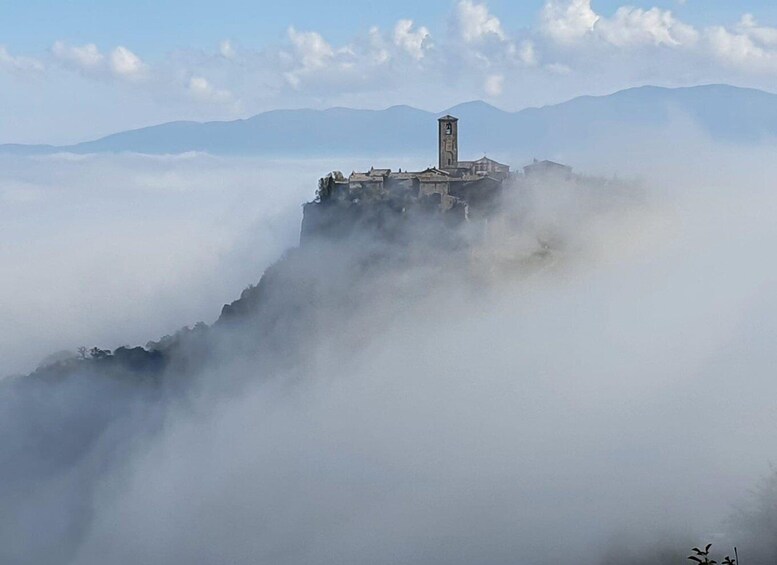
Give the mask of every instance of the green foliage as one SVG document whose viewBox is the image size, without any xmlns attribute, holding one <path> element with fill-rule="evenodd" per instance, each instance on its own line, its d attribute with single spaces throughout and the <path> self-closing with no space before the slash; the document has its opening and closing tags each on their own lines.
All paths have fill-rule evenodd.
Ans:
<svg viewBox="0 0 777 565">
<path fill-rule="evenodd" d="M 686 559 L 688 559 L 700 565 L 718 565 L 718 561 L 711 558 L 710 551 L 712 544 L 707 544 L 703 550 L 697 547 L 692 548 L 693 554 Z M 727 555 L 720 564 L 723 565 L 737 565 L 737 559 L 733 559 Z M 735 552 L 736 555 L 736 548 L 734 548 Z"/>
</svg>

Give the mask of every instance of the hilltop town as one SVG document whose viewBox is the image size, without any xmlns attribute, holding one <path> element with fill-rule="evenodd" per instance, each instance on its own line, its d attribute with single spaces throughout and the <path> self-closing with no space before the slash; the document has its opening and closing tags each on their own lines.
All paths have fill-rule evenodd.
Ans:
<svg viewBox="0 0 777 565">
<path fill-rule="evenodd" d="M 498 205 L 502 192 L 532 179 L 553 177 L 567 179 L 573 176 L 572 168 L 555 162 L 535 160 L 520 172 L 511 171 L 511 167 L 484 156 L 472 161 L 459 160 L 458 118 L 449 115 L 438 118 L 438 165 L 421 171 L 393 171 L 388 168 L 372 168 L 366 172 L 352 172 L 347 178 L 339 171 L 334 171 L 319 180 L 316 200 L 305 205 L 302 232 L 302 241 L 313 235 L 341 235 L 348 232 L 353 223 L 365 220 L 381 223 L 387 215 L 404 215 L 419 212 L 435 212 L 441 214 L 447 222 L 459 222 L 488 217 Z"/>
</svg>

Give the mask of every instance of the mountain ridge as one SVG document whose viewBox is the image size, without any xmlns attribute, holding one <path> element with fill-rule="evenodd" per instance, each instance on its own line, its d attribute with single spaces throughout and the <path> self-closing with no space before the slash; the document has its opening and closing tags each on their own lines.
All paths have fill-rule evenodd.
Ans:
<svg viewBox="0 0 777 565">
<path fill-rule="evenodd" d="M 585 95 L 557 104 L 527 108 L 514 112 L 502 110 L 481 100 L 468 101 L 439 112 L 432 112 L 405 105 L 395 105 L 382 110 L 357 109 L 334 107 L 322 110 L 309 109 L 278 109 L 235 120 L 203 122 L 180 120 L 118 132 L 92 140 L 62 146 L 11 144 L 0 145 L 0 153 L 16 154 L 87 153 L 122 153 L 172 154 L 199 151 L 220 155 L 305 156 L 360 155 L 366 156 L 426 152 L 436 144 L 436 129 L 429 123 L 438 117 L 449 113 L 461 118 L 463 154 L 472 153 L 473 147 L 499 153 L 551 152 L 573 147 L 592 138 L 605 139 L 613 128 L 620 132 L 627 128 L 652 128 L 668 124 L 673 115 L 685 115 L 715 139 L 738 142 L 754 142 L 777 137 L 777 94 L 755 89 L 721 84 L 671 88 L 648 85 L 626 89 L 602 96 Z"/>
</svg>

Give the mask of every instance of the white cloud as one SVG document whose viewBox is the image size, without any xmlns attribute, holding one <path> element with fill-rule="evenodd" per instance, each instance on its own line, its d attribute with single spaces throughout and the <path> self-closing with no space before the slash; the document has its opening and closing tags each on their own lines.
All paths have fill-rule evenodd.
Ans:
<svg viewBox="0 0 777 565">
<path fill-rule="evenodd" d="M 136 54 L 125 46 L 117 46 L 105 54 L 93 43 L 77 46 L 70 45 L 58 40 L 52 46 L 51 51 L 53 58 L 66 68 L 75 70 L 86 76 L 103 80 L 114 79 L 118 81 L 130 83 L 144 82 L 165 96 L 171 98 L 180 97 L 182 92 L 191 100 L 202 103 L 226 105 L 234 111 L 239 110 L 239 103 L 234 95 L 229 90 L 217 88 L 201 75 L 184 68 L 168 74 L 157 72 L 152 76 L 151 67 Z M 220 45 L 222 53 L 234 53 L 232 46 L 227 40 Z"/>
<path fill-rule="evenodd" d="M 422 26 L 416 31 L 413 30 L 414 22 L 408 19 L 402 19 L 397 22 L 394 29 L 394 44 L 418 61 L 424 57 L 425 51 L 428 47 L 428 42 L 431 34 L 427 28 Z"/>
<path fill-rule="evenodd" d="M 777 72 L 777 29 L 758 26 L 753 17 L 746 15 L 734 31 L 729 30 L 721 26 L 713 27 L 706 30 L 706 38 L 710 51 L 717 60 L 726 65 L 741 71 L 749 71 L 759 73 L 768 73 Z"/>
<path fill-rule="evenodd" d="M 543 31 L 553 39 L 561 43 L 568 43 L 580 39 L 593 31 L 595 25 L 599 19 L 599 15 L 594 12 L 591 6 L 590 0 L 549 0 L 545 5 L 541 15 L 542 27 Z"/>
<path fill-rule="evenodd" d="M 471 0 L 461 0 L 457 5 L 454 15 L 454 26 L 458 36 L 458 53 L 461 60 L 453 63 L 479 74 L 484 67 L 492 71 L 496 68 L 505 68 L 518 66 L 536 66 L 538 58 L 534 42 L 527 39 L 518 44 L 505 31 L 499 18 L 492 14 L 485 3 L 476 3 Z"/>
<path fill-rule="evenodd" d="M 112 52 L 110 58 L 110 66 L 111 70 L 116 76 L 130 80 L 136 80 L 142 77 L 147 72 L 147 67 L 138 56 L 128 49 L 122 46 L 118 46 Z"/>
<path fill-rule="evenodd" d="M 335 52 L 331 45 L 324 39 L 322 35 L 316 32 L 299 32 L 293 27 L 288 28 L 288 36 L 302 65 L 306 69 L 320 69 L 326 66 L 334 58 Z"/>
<path fill-rule="evenodd" d="M 103 66 L 105 61 L 105 57 L 99 50 L 95 44 L 88 44 L 81 46 L 71 46 L 62 41 L 56 41 L 51 48 L 52 53 L 55 58 L 66 66 L 70 67 L 83 72 L 98 72 Z"/>
<path fill-rule="evenodd" d="M 336 49 L 318 32 L 310 31 L 303 32 L 297 31 L 294 27 L 290 27 L 287 32 L 293 51 L 292 55 L 281 51 L 282 58 L 290 68 L 283 73 L 283 77 L 288 85 L 297 90 L 302 89 L 305 84 L 309 86 L 322 83 L 330 84 L 338 81 L 343 85 L 349 85 L 351 80 L 346 80 L 346 75 L 365 70 L 370 63 L 356 56 L 355 48 L 350 44 Z"/>
<path fill-rule="evenodd" d="M 741 19 L 736 29 L 739 33 L 747 35 L 759 43 L 766 47 L 777 47 L 777 28 L 764 26 L 760 25 L 752 14 L 744 14 Z"/>
<path fill-rule="evenodd" d="M 76 70 L 86 75 L 102 77 L 113 77 L 129 81 L 135 81 L 145 77 L 149 67 L 134 53 L 125 47 L 119 46 L 112 50 L 108 56 L 102 53 L 96 45 L 92 43 L 79 46 L 69 45 L 62 41 L 56 41 L 51 48 L 52 56 L 65 67 Z"/>
<path fill-rule="evenodd" d="M 621 7 L 616 12 L 613 18 L 599 18 L 594 26 L 594 30 L 604 41 L 618 47 L 642 45 L 690 46 L 698 40 L 699 34 L 693 27 L 677 20 L 670 11 L 662 10 L 654 7 L 648 10 L 630 7 Z"/>
<path fill-rule="evenodd" d="M 223 111 L 244 100 L 246 113 L 287 106 L 350 106 L 373 107 L 405 103 L 430 109 L 479 96 L 502 96 L 511 108 L 557 102 L 583 92 L 600 93 L 645 83 L 663 84 L 725 82 L 742 83 L 761 88 L 773 88 L 769 76 L 777 71 L 777 27 L 766 26 L 749 13 L 727 25 L 696 29 L 665 8 L 632 6 L 625 0 L 598 14 L 591 0 L 543 0 L 536 27 L 526 30 L 500 17 L 485 0 L 456 0 L 448 16 L 449 33 L 431 37 L 431 24 L 403 17 L 355 33 L 351 36 L 329 35 L 323 30 L 288 28 L 283 44 L 271 44 L 260 50 L 239 47 L 238 38 L 225 39 L 208 49 L 181 49 L 156 62 L 146 62 L 128 46 L 54 43 L 45 59 L 20 55 L 0 46 L 0 72 L 38 71 L 59 66 L 92 79 L 143 85 L 143 92 L 152 92 L 154 100 L 176 100 L 182 103 L 174 113 L 158 104 L 153 120 L 187 118 L 208 119 L 229 118 Z M 50 91 L 57 91 L 56 74 L 51 74 Z M 135 112 L 149 112 L 139 102 Z M 83 102 L 82 115 L 93 111 Z M 509 88 L 518 82 L 526 87 Z"/>
<path fill-rule="evenodd" d="M 204 102 L 221 103 L 228 104 L 234 102 L 234 95 L 228 90 L 215 88 L 206 78 L 199 76 L 191 76 L 187 85 L 187 90 L 194 99 Z"/>
<path fill-rule="evenodd" d="M 36 59 L 30 57 L 18 56 L 12 56 L 5 46 L 0 45 L 0 69 L 4 69 L 16 72 L 24 72 L 29 71 L 40 72 L 44 70 L 44 67 L 42 63 Z"/>
<path fill-rule="evenodd" d="M 599 39 L 607 44 L 618 47 L 649 45 L 662 45 L 675 47 L 692 45 L 698 40 L 699 34 L 693 27 L 677 20 L 671 12 L 654 7 L 647 10 L 628 6 L 623 6 L 617 9 L 613 17 L 607 18 L 596 13 L 591 6 L 591 0 L 548 0 L 542 12 L 542 31 L 557 43 L 568 44 L 579 41 L 587 37 Z"/>
<path fill-rule="evenodd" d="M 456 10 L 456 22 L 461 36 L 464 41 L 468 43 L 478 42 L 489 37 L 495 37 L 501 40 L 507 39 L 499 19 L 491 14 L 485 4 L 477 4 L 470 0 L 461 0 L 458 4 Z"/>
<path fill-rule="evenodd" d="M 368 35 L 368 41 L 370 53 L 370 58 L 373 63 L 379 65 L 388 62 L 391 58 L 389 47 L 383 37 L 383 35 L 377 25 L 370 28 Z"/>
<path fill-rule="evenodd" d="M 695 66 L 700 59 L 741 72 L 763 74 L 777 72 L 777 28 L 761 25 L 752 14 L 745 14 L 734 27 L 714 26 L 699 30 L 677 19 L 671 11 L 658 8 L 643 9 L 627 6 L 620 6 L 611 18 L 596 13 L 591 6 L 591 0 L 547 0 L 542 12 L 541 31 L 553 42 L 563 45 L 575 44 L 579 51 L 582 41 L 587 39 L 614 48 L 661 46 L 686 51 L 685 65 Z"/>
<path fill-rule="evenodd" d="M 423 68 L 423 60 L 432 49 L 429 30 L 422 26 L 416 28 L 413 21 L 404 19 L 398 21 L 391 32 L 385 33 L 376 26 L 371 27 L 365 36 L 358 36 L 342 46 L 333 46 L 320 33 L 312 31 L 301 32 L 292 27 L 287 31 L 292 50 L 281 50 L 277 53 L 285 83 L 300 92 L 305 88 L 327 91 L 350 89 L 354 91 L 374 89 L 379 85 L 386 87 L 388 83 L 407 79 L 408 74 Z"/>
</svg>

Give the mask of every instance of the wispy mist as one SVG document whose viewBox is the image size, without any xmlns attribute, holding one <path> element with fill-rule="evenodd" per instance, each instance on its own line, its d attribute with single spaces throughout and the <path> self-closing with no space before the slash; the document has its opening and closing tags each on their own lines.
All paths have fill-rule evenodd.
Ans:
<svg viewBox="0 0 777 565">
<path fill-rule="evenodd" d="M 3 513 L 3 550 L 11 562 L 52 562 L 56 554 L 78 565 L 149 563 L 340 563 L 599 563 L 619 539 L 737 542 L 724 518 L 768 467 L 777 446 L 770 432 L 777 399 L 773 344 L 777 335 L 776 266 L 768 259 L 777 237 L 777 196 L 771 191 L 777 171 L 759 167 L 767 153 L 746 154 L 701 144 L 680 159 L 656 152 L 651 162 L 597 162 L 592 168 L 643 174 L 628 194 L 613 190 L 614 181 L 592 181 L 590 186 L 544 183 L 520 197 L 477 249 L 434 254 L 422 246 L 377 269 L 362 259 L 374 256 L 376 241 L 365 238 L 293 253 L 267 293 L 261 328 L 249 322 L 222 330 L 207 362 L 191 370 L 185 391 L 123 392 L 86 387 L 95 403 L 105 396 L 113 413 L 100 437 L 80 441 L 79 457 L 54 456 L 58 474 L 13 478 L 28 498 L 13 501 L 23 521 Z M 239 189 L 228 207 L 201 213 L 203 232 L 181 245 L 191 253 L 188 265 L 203 262 L 202 242 L 212 241 L 232 209 L 241 221 L 223 237 L 230 256 L 193 269 L 166 288 L 196 276 L 212 281 L 226 267 L 228 283 L 206 293 L 198 282 L 184 282 L 181 292 L 203 296 L 180 312 L 200 314 L 237 294 L 230 285 L 255 281 L 273 252 L 294 240 L 285 223 L 257 256 L 246 242 L 272 218 L 298 226 L 301 189 L 249 176 L 252 164 L 198 158 L 197 183 L 182 182 L 201 205 L 215 202 L 227 170 L 237 171 Z M 47 459 L 24 438 L 40 437 L 35 424 L 52 403 L 42 391 L 27 411 L 19 398 L 6 395 L 10 422 L 23 435 L 3 434 L 2 442 L 43 468 Z M 94 334 L 130 341 L 142 320 L 100 334 L 117 316 L 108 303 Z M 182 230 L 175 222 L 144 223 L 133 224 L 147 246 L 160 239 L 153 226 Z M 76 380 L 56 405 L 67 414 L 84 398 Z M 169 200 L 161 215 L 188 199 L 170 197 L 163 178 L 149 193 Z M 155 276 L 137 256 L 141 276 Z"/>
<path fill-rule="evenodd" d="M 222 304 L 232 299 L 287 248 L 297 243 L 301 203 L 310 196 L 320 165 L 247 159 L 221 159 L 202 154 L 162 157 L 134 155 L 80 156 L 64 154 L 47 157 L 0 157 L 0 261 L 5 276 L 0 277 L 0 319 L 4 320 L 0 332 L 0 375 L 31 370 L 47 354 L 84 345 L 109 347 L 146 342 L 198 321 L 214 321 Z"/>
</svg>

